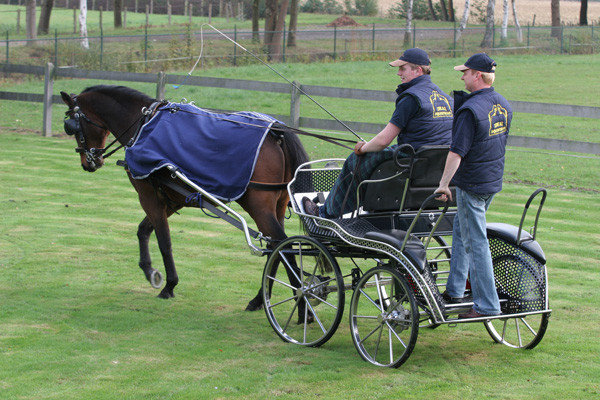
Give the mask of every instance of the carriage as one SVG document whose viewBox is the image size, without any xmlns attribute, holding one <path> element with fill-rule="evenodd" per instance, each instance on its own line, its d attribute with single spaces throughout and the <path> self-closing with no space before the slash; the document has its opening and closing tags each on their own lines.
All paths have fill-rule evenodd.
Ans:
<svg viewBox="0 0 600 400">
<path fill-rule="evenodd" d="M 487 231 L 493 262 L 496 286 L 501 302 L 502 314 L 498 316 L 466 319 L 458 319 L 457 314 L 471 308 L 473 304 L 468 298 L 457 304 L 446 304 L 440 293 L 448 273 L 451 248 L 444 239 L 452 234 L 452 222 L 456 209 L 450 204 L 436 201 L 434 192 L 442 174 L 448 148 L 444 146 L 425 146 L 407 158 L 395 158 L 378 166 L 370 180 L 362 182 L 358 189 L 358 209 L 342 218 L 330 220 L 306 214 L 302 208 L 301 198 L 308 195 L 322 198 L 332 186 L 339 172 L 338 163 L 344 160 L 323 160 L 307 163 L 298 168 L 289 188 L 293 209 L 300 217 L 307 235 L 288 238 L 276 247 L 266 263 L 262 282 L 265 308 L 268 320 L 275 331 L 284 341 L 307 346 L 319 346 L 326 342 L 336 330 L 341 320 L 345 305 L 345 291 L 351 291 L 349 318 L 350 330 L 355 347 L 363 359 L 378 366 L 398 367 L 409 357 L 416 343 L 419 328 L 434 328 L 443 324 L 482 322 L 493 340 L 511 347 L 529 349 L 535 347 L 544 335 L 551 310 L 548 305 L 547 277 L 544 253 L 535 238 L 538 218 L 546 196 L 545 189 L 537 189 L 528 200 L 518 227 L 502 223 L 488 223 Z M 522 229 L 527 211 L 533 199 L 542 194 L 531 235 Z M 343 273 L 338 266 L 339 259 L 349 259 L 354 267 Z M 306 304 L 297 324 L 292 320 L 301 302 Z M 365 271 L 356 260 L 367 260 L 371 268 Z"/>
<path fill-rule="evenodd" d="M 242 186 L 239 197 L 221 199 L 189 177 L 174 163 L 164 163 L 139 179 L 134 179 L 128 166 L 124 164 L 146 214 L 139 226 L 140 267 L 152 285 L 158 289 L 163 283 L 162 275 L 151 266 L 148 244 L 150 233 L 155 230 L 167 274 L 166 283 L 158 297 L 171 298 L 178 281 L 171 250 L 167 217 L 184 206 L 199 207 L 230 223 L 241 230 L 253 254 L 267 257 L 259 292 L 246 309 L 264 308 L 268 321 L 278 336 L 286 342 L 315 347 L 322 345 L 332 337 L 341 322 L 346 304 L 345 291 L 351 292 L 349 316 L 350 331 L 354 345 L 363 359 L 378 366 L 398 367 L 407 360 L 414 348 L 420 328 L 478 322 L 482 322 L 494 341 L 515 348 L 534 348 L 544 336 L 550 315 L 545 254 L 535 239 L 538 220 L 547 194 L 545 189 L 537 189 L 527 201 L 518 227 L 502 223 L 489 223 L 487 229 L 497 291 L 501 302 L 502 315 L 460 319 L 456 316 L 474 305 L 467 297 L 457 303 L 446 302 L 441 293 L 448 275 L 451 249 L 446 240 L 452 235 L 455 205 L 434 200 L 449 148 L 442 146 L 423 146 L 416 152 L 409 147 L 399 147 L 392 158 L 379 165 L 371 177 L 357 187 L 357 210 L 334 219 L 326 219 L 306 214 L 301 199 L 307 196 L 323 203 L 340 172 L 340 159 L 309 161 L 292 128 L 276 124 L 269 119 L 263 129 L 255 158 L 256 168 L 248 173 L 248 179 L 261 178 L 270 180 Z M 108 86 L 89 87 L 78 96 L 60 92 L 68 107 L 65 119 L 65 132 L 76 137 L 83 169 L 92 172 L 101 167 L 110 145 L 130 146 L 141 126 L 161 106 L 162 115 L 179 114 L 183 106 L 168 106 L 130 88 Z M 304 229 L 305 235 L 286 237 L 283 231 L 283 219 L 288 198 Z M 531 234 L 522 229 L 531 203 L 540 196 Z M 251 229 L 242 215 L 228 206 L 231 199 L 237 201 L 257 223 L 258 230 Z M 104 148 L 109 132 L 117 133 L 115 141 Z M 234 114 L 209 118 L 231 120 Z M 207 113 L 201 109 L 188 114 Z M 287 185 L 277 184 L 288 179 Z"/>
<path fill-rule="evenodd" d="M 515 348 L 532 349 L 543 339 L 550 315 L 545 254 L 535 239 L 538 220 L 547 194 L 545 189 L 537 189 L 527 201 L 518 227 L 503 223 L 488 223 L 487 232 L 492 255 L 496 286 L 501 304 L 502 315 L 460 319 L 456 316 L 474 305 L 468 296 L 461 303 L 447 303 L 441 295 L 449 269 L 451 248 L 446 239 L 451 236 L 455 204 L 436 201 L 434 192 L 440 179 L 448 150 L 448 146 L 425 146 L 415 152 L 410 148 L 398 148 L 393 159 L 381 163 L 370 178 L 358 185 L 358 209 L 337 219 L 326 219 L 307 214 L 303 208 L 301 198 L 308 196 L 322 202 L 339 174 L 341 159 L 330 159 L 307 162 L 300 166 L 288 186 L 292 209 L 300 218 L 305 234 L 286 238 L 273 249 L 257 247 L 252 238 L 261 238 L 261 234 L 248 228 L 241 216 L 230 209 L 224 213 L 218 209 L 227 206 L 210 200 L 210 194 L 204 193 L 204 203 L 198 206 L 209 208 L 244 231 L 247 242 L 255 254 L 268 256 L 262 278 L 263 307 L 270 325 L 282 340 L 299 345 L 317 347 L 328 341 L 338 328 L 344 313 L 347 291 L 352 294 L 349 304 L 349 323 L 353 343 L 362 358 L 377 366 L 398 367 L 406 361 L 415 346 L 420 328 L 436 328 L 441 325 L 482 322 L 493 341 Z M 531 234 L 523 229 L 526 215 L 531 204 L 541 194 Z M 181 173 L 173 169 L 172 177 L 194 187 Z M 341 259 L 351 266 L 345 272 L 340 267 Z M 411 155 L 400 159 L 399 153 Z"/>
</svg>

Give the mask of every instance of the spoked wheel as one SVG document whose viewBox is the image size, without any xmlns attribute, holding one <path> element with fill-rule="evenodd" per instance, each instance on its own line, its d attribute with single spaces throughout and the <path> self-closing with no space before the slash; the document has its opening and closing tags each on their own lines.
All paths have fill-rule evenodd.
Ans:
<svg viewBox="0 0 600 400">
<path fill-rule="evenodd" d="M 544 335 L 546 330 L 549 318 L 549 314 L 536 314 L 522 317 L 495 319 L 484 322 L 486 329 L 494 341 L 514 348 L 532 349 L 540 342 Z"/>
<path fill-rule="evenodd" d="M 322 244 L 312 238 L 304 236 L 295 236 L 287 239 L 280 243 L 268 259 L 264 270 L 262 283 L 264 307 L 269 322 L 277 334 L 285 341 L 297 344 L 316 347 L 326 342 L 336 332 L 343 314 L 345 300 L 343 278 L 336 260 Z"/>
<path fill-rule="evenodd" d="M 406 361 L 411 354 L 417 340 L 419 325 L 419 311 L 413 293 L 404 277 L 395 269 L 384 266 L 378 266 L 365 273 L 359 281 L 354 291 L 351 302 L 350 325 L 354 345 L 363 359 L 375 365 L 397 368 Z"/>
</svg>

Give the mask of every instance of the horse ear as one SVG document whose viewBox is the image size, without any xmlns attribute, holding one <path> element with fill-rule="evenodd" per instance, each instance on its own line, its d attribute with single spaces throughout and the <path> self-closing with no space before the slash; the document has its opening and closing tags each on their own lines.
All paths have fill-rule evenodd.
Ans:
<svg viewBox="0 0 600 400">
<path fill-rule="evenodd" d="M 74 104 L 72 97 L 65 92 L 63 91 L 60 92 L 63 101 L 67 106 L 72 107 Z"/>
</svg>

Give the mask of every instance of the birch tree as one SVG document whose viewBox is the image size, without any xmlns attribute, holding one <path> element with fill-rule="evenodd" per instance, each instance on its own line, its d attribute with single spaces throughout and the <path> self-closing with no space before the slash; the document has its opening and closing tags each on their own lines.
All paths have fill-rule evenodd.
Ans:
<svg viewBox="0 0 600 400">
<path fill-rule="evenodd" d="M 484 48 L 488 48 L 492 46 L 492 42 L 494 26 L 495 2 L 495 0 L 488 0 L 487 10 L 486 15 L 486 27 L 484 37 L 482 41 L 480 46 Z"/>
<path fill-rule="evenodd" d="M 503 16 L 501 32 L 501 38 L 502 42 L 507 40 L 508 32 L 508 23 L 509 11 L 508 0 L 503 0 Z"/>
<path fill-rule="evenodd" d="M 87 0 L 79 0 L 79 28 L 81 40 L 81 45 L 84 49 L 89 50 L 89 44 L 87 30 Z"/>
<path fill-rule="evenodd" d="M 410 44 L 411 34 L 412 25 L 413 13 L 413 0 L 408 0 L 408 3 L 406 13 L 406 23 L 404 37 L 404 45 L 406 48 Z"/>
<path fill-rule="evenodd" d="M 458 29 L 457 27 L 456 38 L 457 40 L 461 37 L 462 33 L 466 28 L 467 25 L 470 12 L 470 0 L 465 0 L 465 3 L 462 17 Z"/>
<path fill-rule="evenodd" d="M 511 0 L 512 5 L 512 9 L 515 27 L 516 27 L 517 37 L 518 42 L 521 43 L 523 42 L 523 36 L 521 26 L 518 19 L 516 7 L 516 0 Z"/>
</svg>

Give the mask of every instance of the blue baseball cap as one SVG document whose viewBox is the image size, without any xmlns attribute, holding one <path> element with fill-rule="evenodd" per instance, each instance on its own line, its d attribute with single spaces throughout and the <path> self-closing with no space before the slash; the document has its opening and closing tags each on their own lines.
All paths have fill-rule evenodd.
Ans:
<svg viewBox="0 0 600 400">
<path fill-rule="evenodd" d="M 463 65 L 455 66 L 454 69 L 458 71 L 464 71 L 468 69 L 476 70 L 481 72 L 490 73 L 495 72 L 496 62 L 485 53 L 478 53 L 471 56 Z"/>
<path fill-rule="evenodd" d="M 428 54 L 424 50 L 417 48 L 412 48 L 404 51 L 404 53 L 400 56 L 398 60 L 393 61 L 388 64 L 394 67 L 399 67 L 407 63 L 411 63 L 417 65 L 430 65 L 431 63 Z"/>
</svg>

